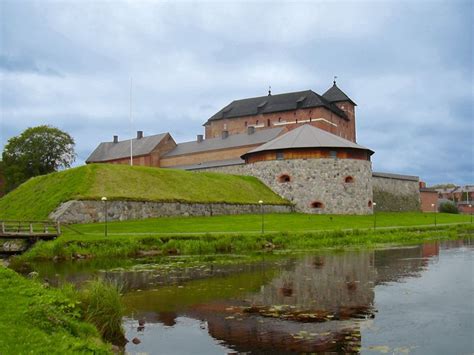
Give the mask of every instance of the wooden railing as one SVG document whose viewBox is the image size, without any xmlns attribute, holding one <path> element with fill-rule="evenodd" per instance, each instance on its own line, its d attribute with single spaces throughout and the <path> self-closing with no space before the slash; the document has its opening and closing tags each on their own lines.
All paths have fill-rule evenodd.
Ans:
<svg viewBox="0 0 474 355">
<path fill-rule="evenodd" d="M 45 221 L 20 221 L 4 220 L 0 220 L 0 237 L 14 237 L 25 238 L 36 237 L 46 239 L 51 238 L 55 238 L 61 234 L 61 227 L 59 222 Z"/>
</svg>

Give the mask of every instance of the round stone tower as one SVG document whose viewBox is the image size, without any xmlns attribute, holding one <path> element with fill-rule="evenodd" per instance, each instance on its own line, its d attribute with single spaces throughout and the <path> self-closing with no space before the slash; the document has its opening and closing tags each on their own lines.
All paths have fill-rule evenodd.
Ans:
<svg viewBox="0 0 474 355">
<path fill-rule="evenodd" d="M 245 170 L 247 174 L 257 177 L 279 194 L 294 203 L 297 211 L 308 213 L 335 214 L 369 214 L 373 213 L 372 198 L 372 173 L 370 157 L 374 151 L 310 125 L 303 125 L 243 155 Z"/>
</svg>

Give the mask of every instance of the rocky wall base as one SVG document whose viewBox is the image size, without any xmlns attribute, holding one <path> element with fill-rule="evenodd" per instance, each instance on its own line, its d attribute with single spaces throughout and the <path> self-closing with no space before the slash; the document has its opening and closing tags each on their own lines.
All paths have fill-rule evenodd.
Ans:
<svg viewBox="0 0 474 355">
<path fill-rule="evenodd" d="M 238 204 L 216 203 L 210 204 L 165 202 L 114 201 L 113 201 L 107 201 L 107 221 L 117 221 L 163 217 L 180 216 L 204 216 L 223 215 L 252 214 L 261 213 L 261 206 L 253 204 Z M 105 203 L 98 201 L 79 201 L 73 200 L 62 204 L 53 212 L 48 217 L 53 220 L 64 223 L 86 223 L 103 222 L 105 219 Z M 293 206 L 287 205 L 263 205 L 264 213 L 288 213 L 293 211 Z"/>
</svg>

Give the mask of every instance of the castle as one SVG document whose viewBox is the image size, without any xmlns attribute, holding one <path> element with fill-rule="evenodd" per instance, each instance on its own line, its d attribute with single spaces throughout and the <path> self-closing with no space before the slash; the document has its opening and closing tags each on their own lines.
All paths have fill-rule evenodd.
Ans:
<svg viewBox="0 0 474 355">
<path fill-rule="evenodd" d="M 297 211 L 309 213 L 368 214 L 373 212 L 374 198 L 383 203 L 380 210 L 419 210 L 418 177 L 393 174 L 372 173 L 371 156 L 375 152 L 356 143 L 356 103 L 340 89 L 335 82 L 324 94 L 320 95 L 310 90 L 273 95 L 270 90 L 266 96 L 235 100 L 210 117 L 204 125 L 205 135 L 197 135 L 196 141 L 177 143 L 168 132 L 145 137 L 142 131 L 137 131 L 137 137 L 131 140 L 119 141 L 117 136 L 110 142 L 100 143 L 85 163 L 103 163 L 130 164 L 130 147 L 133 146 L 133 164 L 166 168 L 175 168 L 196 171 L 216 171 L 225 173 L 255 176 L 276 192 L 293 203 Z"/>
</svg>

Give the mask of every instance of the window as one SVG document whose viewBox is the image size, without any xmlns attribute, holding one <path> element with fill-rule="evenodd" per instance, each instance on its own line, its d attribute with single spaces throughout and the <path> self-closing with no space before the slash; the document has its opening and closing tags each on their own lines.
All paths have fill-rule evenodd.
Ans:
<svg viewBox="0 0 474 355">
<path fill-rule="evenodd" d="M 267 119 L 267 126 L 270 127 L 271 125 L 270 119 Z"/>
<path fill-rule="evenodd" d="M 368 202 L 368 207 L 371 208 L 372 208 L 372 202 L 370 199 Z"/>
<path fill-rule="evenodd" d="M 279 117 L 278 120 L 278 122 L 281 122 L 281 117 Z"/>
<path fill-rule="evenodd" d="M 324 204 L 321 202 L 317 201 L 313 201 L 311 204 L 311 208 L 317 209 L 321 209 L 324 208 Z"/>
<path fill-rule="evenodd" d="M 245 126 L 246 128 L 248 126 L 248 122 L 246 120 L 244 124 Z"/>
<path fill-rule="evenodd" d="M 346 184 L 347 183 L 352 183 L 354 182 L 354 178 L 351 176 L 346 176 L 344 180 Z"/>
<path fill-rule="evenodd" d="M 284 153 L 282 152 L 276 152 L 276 159 L 279 160 L 283 160 L 284 158 Z"/>
<path fill-rule="evenodd" d="M 330 151 L 329 154 L 331 158 L 337 158 L 337 152 L 335 151 Z"/>
<path fill-rule="evenodd" d="M 291 177 L 287 174 L 283 174 L 278 177 L 279 184 L 280 183 L 286 183 L 291 182 Z"/>
</svg>

